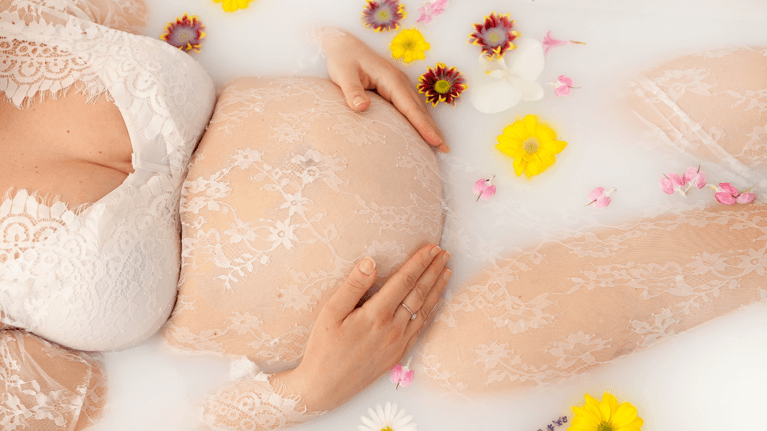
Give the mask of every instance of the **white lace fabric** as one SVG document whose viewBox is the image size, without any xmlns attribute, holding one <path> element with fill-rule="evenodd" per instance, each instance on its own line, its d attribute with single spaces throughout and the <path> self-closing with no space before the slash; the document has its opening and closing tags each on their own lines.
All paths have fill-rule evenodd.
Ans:
<svg viewBox="0 0 767 431">
<path fill-rule="evenodd" d="M 43 201 L 33 191 L 19 190 L 7 194 L 0 203 L 0 309 L 3 323 L 27 330 L 70 348 L 89 351 L 119 349 L 137 344 L 155 333 L 167 319 L 175 300 L 179 263 L 179 231 L 177 207 L 187 162 L 210 116 L 216 98 L 212 81 L 198 64 L 186 54 L 158 40 L 123 32 L 93 22 L 93 16 L 105 12 L 85 7 L 88 2 L 56 0 L 34 1 L 13 0 L 0 17 L 0 90 L 11 103 L 21 109 L 47 97 L 61 97 L 73 85 L 93 99 L 105 94 L 121 110 L 133 147 L 133 171 L 121 185 L 98 201 L 74 210 L 56 199 Z"/>
<path fill-rule="evenodd" d="M 321 308 L 357 262 L 368 254 L 376 260 L 379 286 L 423 245 L 439 241 L 443 222 L 442 189 L 436 155 L 394 106 L 371 93 L 371 105 L 365 113 L 351 112 L 339 87 L 326 80 L 317 78 L 255 78 L 235 81 L 221 93 L 213 119 L 191 163 L 180 206 L 183 230 L 181 278 L 177 306 L 164 334 L 169 344 L 178 349 L 247 356 L 263 370 L 274 371 L 293 367 L 302 356 L 310 331 Z M 245 380 L 221 389 L 205 403 L 205 421 L 216 429 L 268 430 L 284 427 L 315 417 L 300 406 L 300 394 L 289 395 L 289 389 L 273 388 L 263 378 Z"/>
</svg>

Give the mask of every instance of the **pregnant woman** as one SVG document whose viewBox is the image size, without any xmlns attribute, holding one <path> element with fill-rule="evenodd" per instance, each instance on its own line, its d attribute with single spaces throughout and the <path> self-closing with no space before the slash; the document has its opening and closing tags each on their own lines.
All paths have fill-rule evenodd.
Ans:
<svg viewBox="0 0 767 431">
<path fill-rule="evenodd" d="M 344 402 L 404 357 L 432 312 L 450 277 L 449 254 L 433 245 L 441 236 L 443 207 L 435 154 L 418 135 L 441 150 L 447 150 L 409 83 L 396 69 L 351 36 L 331 30 L 320 35 L 334 83 L 315 78 L 241 79 L 224 89 L 215 107 L 213 85 L 203 70 L 185 54 L 158 41 L 125 32 L 142 22 L 143 6 L 134 2 L 0 0 L 0 89 L 6 97 L 0 105 L 0 187 L 8 193 L 0 204 L 0 395 L 0 423 L 6 429 L 84 429 L 99 415 L 106 385 L 97 356 L 81 352 L 126 348 L 145 340 L 162 326 L 173 308 L 178 281 L 180 292 L 164 335 L 175 348 L 246 357 L 262 369 L 216 392 L 206 402 L 202 420 L 216 429 L 269 430 L 303 422 Z M 444 387 L 463 392 L 557 381 L 766 296 L 759 281 L 767 265 L 764 204 L 676 213 L 545 243 L 533 251 L 505 259 L 470 283 L 451 292 L 419 358 L 430 376 Z M 681 75 L 661 68 L 646 78 L 672 97 L 648 90 L 641 94 L 638 112 L 674 112 L 648 121 L 691 121 L 719 138 L 679 147 L 705 162 L 711 148 L 742 176 L 765 179 L 759 117 L 720 117 L 724 111 L 698 112 L 699 102 L 685 100 L 697 92 L 679 92 Z M 734 84 L 767 89 L 756 73 L 747 82 L 727 68 L 710 72 L 724 96 L 744 92 Z M 763 51 L 732 51 L 745 70 L 763 70 Z M 209 119 L 211 123 L 190 163 L 189 158 Z M 717 62 L 714 57 L 692 58 L 705 66 Z M 363 89 L 374 89 L 392 105 Z M 712 122 L 727 133 L 713 134 Z M 728 105 L 749 112 L 748 104 Z"/>
<path fill-rule="evenodd" d="M 104 403 L 106 381 L 97 355 L 88 352 L 122 349 L 136 345 L 154 334 L 166 322 L 176 300 L 180 252 L 178 205 L 188 161 L 211 116 L 216 96 L 211 79 L 190 56 L 160 41 L 130 33 L 144 22 L 145 7 L 139 2 L 88 1 L 2 0 L 0 4 L 0 187 L 4 195 L 0 205 L 0 425 L 6 430 L 83 429 L 96 419 Z M 332 361 L 344 375 L 324 373 L 324 382 L 307 381 L 301 372 L 284 377 L 293 384 L 319 384 L 337 389 L 336 404 L 363 388 L 401 358 L 413 342 L 446 285 L 450 272 L 444 267 L 449 255 L 430 243 L 439 240 L 441 214 L 438 206 L 427 235 L 412 235 L 404 252 L 413 256 L 400 271 L 381 272 L 390 267 L 378 262 L 375 242 L 368 242 L 370 258 L 345 263 L 346 275 L 331 287 L 338 291 L 325 306 L 305 358 L 305 368 Z M 335 79 L 344 86 L 351 107 L 366 109 L 368 102 L 362 87 L 375 88 L 395 103 L 434 145 L 447 149 L 404 76 L 378 56 L 353 68 L 348 57 L 330 54 L 328 64 Z M 307 149 L 300 154 L 306 159 L 291 172 L 284 167 L 285 176 L 301 171 L 305 181 L 326 181 L 328 162 Z M 400 127 L 406 127 L 407 142 L 434 162 L 434 154 L 394 108 L 386 106 Z M 389 277 L 374 300 L 355 310 L 362 296 L 381 274 Z M 285 248 L 294 238 L 288 227 L 273 234 Z M 413 188 L 408 183 L 399 191 L 407 196 Z M 389 246 L 386 232 L 375 238 Z M 349 107 L 343 107 L 347 118 L 356 115 Z M 325 226 L 323 233 L 329 235 L 333 227 Z M 378 73 L 366 75 L 371 67 Z"/>
</svg>

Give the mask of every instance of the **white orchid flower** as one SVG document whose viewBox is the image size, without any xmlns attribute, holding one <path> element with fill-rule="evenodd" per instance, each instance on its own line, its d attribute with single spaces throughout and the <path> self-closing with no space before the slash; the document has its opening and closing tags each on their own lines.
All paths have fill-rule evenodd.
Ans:
<svg viewBox="0 0 767 431">
<path fill-rule="evenodd" d="M 544 95 L 544 89 L 536 82 L 542 73 L 545 66 L 544 49 L 540 41 L 527 37 L 521 37 L 515 40 L 516 49 L 507 52 L 501 59 L 492 60 L 480 55 L 480 63 L 481 73 L 476 76 L 472 87 L 471 96 L 472 103 L 480 112 L 490 114 L 504 111 L 516 105 L 521 101 L 533 101 L 540 100 Z"/>
</svg>

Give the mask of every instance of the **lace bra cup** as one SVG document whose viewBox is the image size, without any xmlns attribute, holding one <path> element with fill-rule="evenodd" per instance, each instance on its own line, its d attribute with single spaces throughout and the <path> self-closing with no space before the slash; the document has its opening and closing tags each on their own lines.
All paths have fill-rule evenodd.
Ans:
<svg viewBox="0 0 767 431">
<path fill-rule="evenodd" d="M 187 162 L 211 115 L 216 95 L 212 80 L 192 57 L 160 41 L 108 28 L 83 18 L 89 14 L 69 12 L 79 3 L 59 0 L 50 8 L 46 2 L 14 1 L 11 10 L 0 14 L 0 55 L 9 59 L 0 66 L 0 90 L 18 109 L 33 103 L 33 97 L 55 97 L 76 82 L 85 84 L 80 90 L 93 99 L 105 93 L 121 111 L 132 141 L 134 170 L 120 186 L 95 203 L 74 210 L 58 200 L 43 202 L 36 194 L 20 189 L 0 200 L 0 322 L 19 327 L 68 347 L 90 351 L 120 349 L 139 343 L 154 334 L 168 318 L 174 304 L 180 263 L 178 203 Z M 45 21 L 54 16 L 64 24 Z M 36 49 L 17 49 L 24 44 Z M 29 22 L 30 13 L 38 20 Z"/>
</svg>

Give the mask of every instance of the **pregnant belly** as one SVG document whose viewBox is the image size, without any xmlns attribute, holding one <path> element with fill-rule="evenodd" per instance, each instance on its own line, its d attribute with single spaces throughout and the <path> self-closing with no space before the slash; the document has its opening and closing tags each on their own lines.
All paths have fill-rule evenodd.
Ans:
<svg viewBox="0 0 767 431">
<path fill-rule="evenodd" d="M 186 195 L 182 200 L 183 248 L 182 284 L 176 313 L 166 334 L 172 344 L 195 350 L 214 350 L 249 356 L 263 366 L 288 363 L 301 357 L 308 332 L 319 311 L 357 261 L 368 254 L 376 260 L 380 285 L 422 245 L 439 241 L 443 227 L 442 186 L 435 153 L 392 105 L 371 92 L 372 106 L 362 115 L 348 109 L 341 90 L 329 81 L 316 78 L 242 79 L 229 86 L 220 97 L 211 125 L 197 151 L 184 187 Z"/>
</svg>

